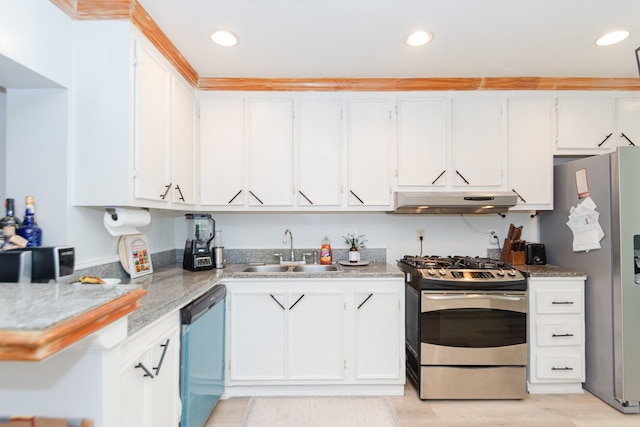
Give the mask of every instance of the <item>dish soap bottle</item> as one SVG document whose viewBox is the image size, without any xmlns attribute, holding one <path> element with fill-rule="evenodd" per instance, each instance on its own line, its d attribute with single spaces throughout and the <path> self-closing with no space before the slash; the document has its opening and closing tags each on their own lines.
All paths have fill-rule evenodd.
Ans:
<svg viewBox="0 0 640 427">
<path fill-rule="evenodd" d="M 355 240 L 352 240 L 352 244 L 350 249 L 349 250 L 349 262 L 352 263 L 358 263 L 360 260 L 360 254 L 357 247 L 356 248 Z"/>
<path fill-rule="evenodd" d="M 332 253 L 331 246 L 329 238 L 326 235 L 322 241 L 321 245 L 320 264 L 324 265 L 328 265 L 332 264 Z"/>
</svg>

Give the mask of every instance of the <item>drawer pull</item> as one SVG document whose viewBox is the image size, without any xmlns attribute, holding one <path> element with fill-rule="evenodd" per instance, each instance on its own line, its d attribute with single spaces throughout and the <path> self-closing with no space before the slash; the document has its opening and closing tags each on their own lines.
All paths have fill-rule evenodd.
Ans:
<svg viewBox="0 0 640 427">
<path fill-rule="evenodd" d="M 575 303 L 572 301 L 554 301 L 553 300 L 552 305 L 572 305 Z"/>
<path fill-rule="evenodd" d="M 573 369 L 574 368 L 568 367 L 560 368 L 552 367 L 551 370 L 554 371 L 572 371 Z"/>
<path fill-rule="evenodd" d="M 134 368 L 138 368 L 143 370 L 144 372 L 144 377 L 150 377 L 152 380 L 154 377 L 154 375 L 147 369 L 143 363 L 139 362 Z"/>
<path fill-rule="evenodd" d="M 554 334 L 556 333 L 552 334 L 552 337 L 572 337 L 575 335 L 570 333 L 560 334 Z"/>
</svg>

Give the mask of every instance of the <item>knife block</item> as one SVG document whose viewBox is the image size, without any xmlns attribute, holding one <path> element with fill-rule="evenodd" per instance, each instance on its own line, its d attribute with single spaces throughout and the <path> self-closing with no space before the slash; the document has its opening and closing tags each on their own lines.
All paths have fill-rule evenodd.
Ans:
<svg viewBox="0 0 640 427">
<path fill-rule="evenodd" d="M 500 261 L 505 262 L 510 264 L 521 265 L 525 264 L 526 259 L 524 251 L 513 251 L 513 245 L 514 241 L 505 238 L 501 254 Z"/>
<path fill-rule="evenodd" d="M 511 251 L 509 254 L 509 260 L 508 262 L 513 265 L 524 265 L 525 263 L 525 252 L 521 251 L 515 252 L 517 251 Z"/>
</svg>

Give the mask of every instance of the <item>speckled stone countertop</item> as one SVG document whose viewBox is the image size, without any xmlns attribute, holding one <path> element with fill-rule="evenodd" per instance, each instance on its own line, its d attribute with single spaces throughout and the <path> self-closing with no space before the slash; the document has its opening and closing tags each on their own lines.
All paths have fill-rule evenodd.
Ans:
<svg viewBox="0 0 640 427">
<path fill-rule="evenodd" d="M 403 278 L 403 273 L 396 267 L 386 263 L 372 263 L 366 266 L 352 267 L 343 266 L 342 272 L 304 273 L 283 272 L 275 273 L 244 273 L 240 271 L 248 264 L 231 264 L 220 270 L 207 270 L 195 272 L 182 269 L 181 265 L 162 268 L 149 275 L 130 281 L 141 286 L 148 292 L 141 300 L 142 306 L 129 315 L 128 333 L 131 335 L 167 314 L 180 309 L 206 292 L 224 279 L 299 279 L 320 278 L 331 279 L 378 278 L 392 277 Z"/>
<path fill-rule="evenodd" d="M 0 331 L 6 330 L 19 331 L 37 331 L 47 329 L 92 310 L 138 289 L 138 286 L 118 285 L 106 285 L 102 286 L 92 285 L 66 284 L 20 284 L 2 283 L 0 287 Z"/>
<path fill-rule="evenodd" d="M 551 265 L 514 265 L 515 268 L 524 274 L 529 277 L 577 277 L 586 276 L 586 273 L 564 268 L 562 267 Z"/>
</svg>

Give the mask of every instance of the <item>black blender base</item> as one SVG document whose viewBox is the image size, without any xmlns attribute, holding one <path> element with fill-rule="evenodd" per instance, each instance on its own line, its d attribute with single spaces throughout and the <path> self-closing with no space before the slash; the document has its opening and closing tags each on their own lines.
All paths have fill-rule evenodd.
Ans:
<svg viewBox="0 0 640 427">
<path fill-rule="evenodd" d="M 186 251 L 183 258 L 183 268 L 189 270 L 193 271 L 210 270 L 214 268 L 213 258 L 211 254 L 202 254 L 194 255 L 188 251 Z"/>
</svg>

